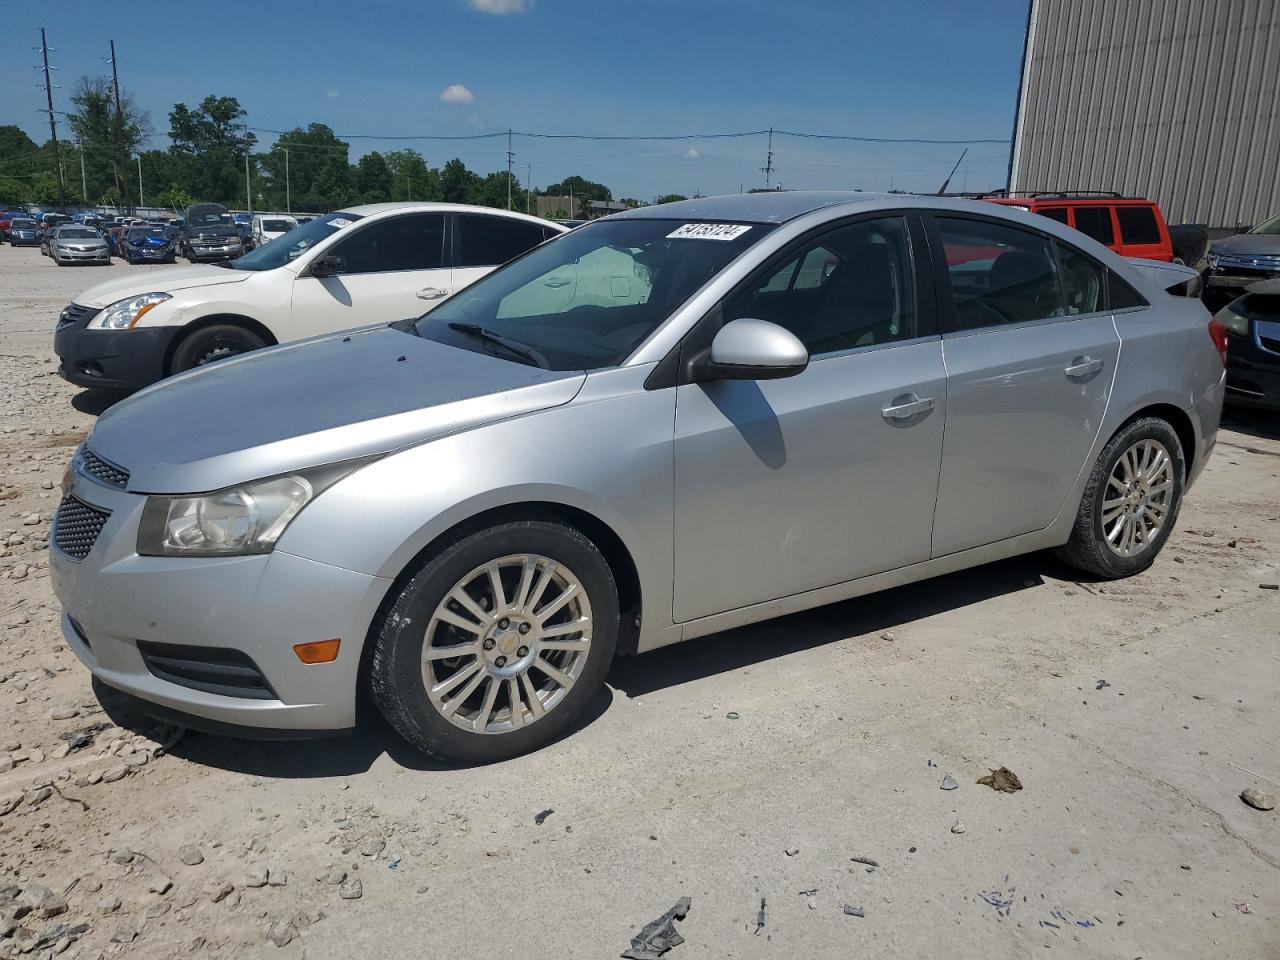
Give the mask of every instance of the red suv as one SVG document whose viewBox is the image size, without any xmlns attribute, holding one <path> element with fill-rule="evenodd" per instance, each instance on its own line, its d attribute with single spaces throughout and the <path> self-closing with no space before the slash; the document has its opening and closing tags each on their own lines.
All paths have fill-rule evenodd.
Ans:
<svg viewBox="0 0 1280 960">
<path fill-rule="evenodd" d="M 1013 206 L 1046 216 L 1073 227 L 1123 256 L 1170 262 L 1175 260 L 1174 248 L 1166 222 L 1157 204 L 1153 201 L 1139 198 L 1123 197 L 1114 193 L 1086 192 L 1044 192 L 1012 193 L 997 191 L 978 198 L 989 202 Z"/>
</svg>

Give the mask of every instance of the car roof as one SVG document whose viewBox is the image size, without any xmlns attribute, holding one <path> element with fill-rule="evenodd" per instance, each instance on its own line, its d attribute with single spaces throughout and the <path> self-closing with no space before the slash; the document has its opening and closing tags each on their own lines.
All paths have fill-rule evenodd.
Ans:
<svg viewBox="0 0 1280 960">
<path fill-rule="evenodd" d="M 422 212 L 440 212 L 473 213 L 502 216 L 552 227 L 563 230 L 562 226 L 549 220 L 499 208 L 440 202 L 384 202 L 344 207 L 342 211 L 366 217 L 393 212 L 417 211 Z"/>
</svg>

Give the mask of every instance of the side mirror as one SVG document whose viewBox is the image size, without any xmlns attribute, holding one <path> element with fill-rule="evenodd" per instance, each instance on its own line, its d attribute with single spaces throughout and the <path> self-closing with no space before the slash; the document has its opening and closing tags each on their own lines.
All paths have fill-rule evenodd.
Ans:
<svg viewBox="0 0 1280 960">
<path fill-rule="evenodd" d="M 726 323 L 714 337 L 708 354 L 695 362 L 693 372 L 695 381 L 720 380 L 761 380 L 791 377 L 805 371 L 809 361 L 809 353 L 803 344 L 793 333 L 776 324 L 756 318 L 739 318 Z"/>
<path fill-rule="evenodd" d="M 335 255 L 328 255 L 318 258 L 311 266 L 310 271 L 312 276 L 320 278 L 338 275 L 346 272 L 347 267 L 343 257 Z"/>
</svg>

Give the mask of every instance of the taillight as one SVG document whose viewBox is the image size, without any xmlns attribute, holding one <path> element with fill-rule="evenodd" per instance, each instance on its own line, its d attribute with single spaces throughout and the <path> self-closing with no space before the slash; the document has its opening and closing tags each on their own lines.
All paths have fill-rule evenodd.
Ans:
<svg viewBox="0 0 1280 960">
<path fill-rule="evenodd" d="M 1226 325 L 1215 317 L 1210 322 L 1208 326 L 1209 335 L 1225 366 L 1227 361 L 1228 347 L 1228 331 Z"/>
</svg>

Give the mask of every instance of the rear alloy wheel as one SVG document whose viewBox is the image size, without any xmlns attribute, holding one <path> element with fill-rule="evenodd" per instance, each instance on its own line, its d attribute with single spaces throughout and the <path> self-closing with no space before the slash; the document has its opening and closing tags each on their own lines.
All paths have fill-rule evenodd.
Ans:
<svg viewBox="0 0 1280 960">
<path fill-rule="evenodd" d="M 546 744 L 568 730 L 602 682 L 613 656 L 618 629 L 617 591 L 606 561 L 594 545 L 576 530 L 554 520 L 517 521 L 480 531 L 449 545 L 408 581 L 383 621 L 375 646 L 370 677 L 374 698 L 387 719 L 406 740 L 428 753 L 466 763 L 488 762 L 514 756 Z"/>
<path fill-rule="evenodd" d="M 174 354 L 171 373 L 182 372 L 262 348 L 267 344 L 263 339 L 245 328 L 229 324 L 218 324 L 197 330 L 182 340 Z"/>
<path fill-rule="evenodd" d="M 1144 417 L 1127 425 L 1106 445 L 1087 483 L 1071 538 L 1058 554 L 1072 565 L 1104 578 L 1118 578 L 1133 575 L 1149 567 L 1172 531 L 1180 508 L 1185 476 L 1185 463 L 1179 437 L 1165 420 Z"/>
</svg>

